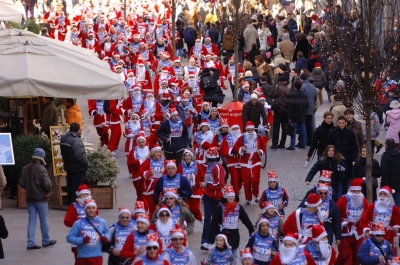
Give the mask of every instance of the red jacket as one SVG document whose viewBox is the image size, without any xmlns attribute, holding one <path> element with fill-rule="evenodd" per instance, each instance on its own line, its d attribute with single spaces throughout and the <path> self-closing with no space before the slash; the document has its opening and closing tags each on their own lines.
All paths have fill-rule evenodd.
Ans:
<svg viewBox="0 0 400 265">
<path fill-rule="evenodd" d="M 70 204 L 65 215 L 64 220 L 64 225 L 68 227 L 72 227 L 75 222 L 81 218 L 77 215 L 76 207 L 75 209 L 74 203 Z M 97 208 L 96 211 L 96 215 L 99 215 L 99 212 Z"/>
<path fill-rule="evenodd" d="M 135 246 L 134 243 L 134 233 L 130 233 L 132 234 L 129 234 L 120 253 L 120 257 L 123 259 L 126 259 L 130 258 L 132 263 L 135 257 L 135 253 L 139 248 L 139 246 Z M 158 242 L 159 246 L 159 254 L 163 253 L 162 252 L 162 242 L 159 238 Z M 148 231 L 150 231 L 149 228 Z"/>
<path fill-rule="evenodd" d="M 127 156 L 127 164 L 129 172 L 132 174 L 132 181 L 137 181 L 141 179 L 141 176 L 139 175 L 140 169 L 139 171 L 141 164 L 145 161 L 142 161 L 136 158 L 135 155 L 135 148 L 132 148 Z M 150 151 L 149 152 L 150 154 Z"/>
<path fill-rule="evenodd" d="M 202 170 L 203 172 L 201 176 L 201 182 L 206 182 L 206 186 L 204 189 L 204 195 L 206 195 L 216 200 L 220 200 L 223 196 L 222 189 L 224 187 L 225 175 L 225 171 L 222 166 L 218 163 L 216 163 L 214 167 L 212 169 L 212 177 L 213 181 L 207 183 L 205 179 L 207 170 L 208 169 Z"/>
<path fill-rule="evenodd" d="M 122 106 L 123 101 L 120 99 L 116 99 L 114 100 L 109 100 L 110 121 L 110 125 L 120 124 L 121 118 L 120 116 L 123 115 L 127 114 L 127 112 Z"/>
<path fill-rule="evenodd" d="M 108 124 L 109 118 L 109 114 L 104 114 L 106 113 L 100 114 L 99 113 L 104 111 L 102 107 L 98 106 L 97 107 L 96 100 L 88 100 L 88 111 L 90 116 L 93 117 L 94 115 L 93 123 L 94 127 L 100 127 L 100 128 L 104 126 L 108 127 L 110 125 Z M 96 112 L 96 114 L 93 113 Z"/>
<path fill-rule="evenodd" d="M 242 150 L 242 146 L 244 146 L 244 140 L 246 135 L 243 135 L 238 138 L 233 148 L 234 152 L 240 155 L 240 165 L 243 167 L 249 168 L 253 168 L 255 166 L 261 165 L 261 158 L 259 154 L 258 156 L 257 150 L 253 150 L 253 152 L 251 152 L 249 146 L 246 147 L 246 151 L 244 153 Z M 256 145 L 255 149 L 261 150 L 264 153 L 261 155 L 266 155 L 266 149 L 265 151 L 266 145 L 263 138 L 264 137 L 257 136 Z"/>
<path fill-rule="evenodd" d="M 237 141 L 233 142 L 228 141 L 227 139 L 229 135 L 229 134 L 225 136 L 222 142 L 220 149 L 220 155 L 226 157 L 226 159 L 227 167 L 231 167 L 234 166 L 237 168 L 241 167 L 240 166 L 239 159 L 239 155 L 233 152 L 233 147 Z"/>
<path fill-rule="evenodd" d="M 337 204 L 339 210 L 342 229 L 342 236 L 355 236 L 356 238 L 357 239 L 363 236 L 363 230 L 360 225 L 359 221 L 355 223 L 348 221 L 347 206 L 348 201 L 346 196 L 341 196 L 343 197 L 340 197 L 336 204 Z M 363 210 L 361 213 L 361 217 L 363 213 L 368 207 L 368 203 L 367 200 L 363 198 Z M 352 234 L 356 231 L 357 235 Z"/>
<path fill-rule="evenodd" d="M 281 262 L 279 253 L 275 255 L 270 263 L 270 265 L 284 265 Z M 310 255 L 307 251 L 304 251 L 304 252 L 307 262 L 306 264 L 309 265 L 317 265 Z"/>
<path fill-rule="evenodd" d="M 162 175 L 165 170 L 165 159 L 164 162 L 164 166 L 161 170 L 162 172 L 155 174 L 157 175 L 152 175 L 150 171 L 150 158 L 147 158 L 141 165 L 139 171 L 139 175 L 142 179 L 143 185 L 143 194 L 146 195 L 151 195 L 154 193 L 154 189 L 157 181 Z"/>
</svg>

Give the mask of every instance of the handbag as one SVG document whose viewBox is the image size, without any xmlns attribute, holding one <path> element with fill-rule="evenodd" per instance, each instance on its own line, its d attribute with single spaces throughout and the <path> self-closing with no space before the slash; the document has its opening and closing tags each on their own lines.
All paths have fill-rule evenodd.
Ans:
<svg viewBox="0 0 400 265">
<path fill-rule="evenodd" d="M 102 252 L 109 252 L 111 248 L 111 242 L 107 242 L 107 243 L 102 242 L 102 249 L 101 247 Z M 85 218 L 89 223 L 95 230 L 99 235 L 101 239 L 102 235 L 103 236 L 98 230 L 86 216 Z"/>
<path fill-rule="evenodd" d="M 282 134 L 292 136 L 294 135 L 294 126 L 292 122 L 288 122 L 283 124 Z"/>
<path fill-rule="evenodd" d="M 274 44 L 274 38 L 271 36 L 267 36 L 267 46 L 270 47 L 274 46 L 275 42 Z"/>
<path fill-rule="evenodd" d="M 281 110 L 281 106 L 280 106 L 279 102 L 277 102 L 276 98 L 275 98 L 272 103 L 271 107 L 271 111 L 272 110 L 275 112 L 279 112 Z M 279 91 L 279 86 L 277 86 L 277 93 L 276 97 L 280 96 L 279 95 L 280 89 Z"/>
</svg>

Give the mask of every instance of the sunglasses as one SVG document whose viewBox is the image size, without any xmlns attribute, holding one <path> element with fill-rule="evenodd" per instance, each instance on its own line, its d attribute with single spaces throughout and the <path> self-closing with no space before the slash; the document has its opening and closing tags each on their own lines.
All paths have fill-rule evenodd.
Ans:
<svg viewBox="0 0 400 265">
<path fill-rule="evenodd" d="M 375 235 L 375 237 L 384 237 L 384 235 Z"/>
<path fill-rule="evenodd" d="M 156 246 L 150 246 L 146 248 L 147 251 L 152 250 L 158 250 L 158 247 Z"/>
<path fill-rule="evenodd" d="M 324 184 L 329 183 L 331 182 L 328 182 L 320 180 L 319 183 Z"/>
<path fill-rule="evenodd" d="M 328 192 L 320 192 L 317 194 L 322 195 L 328 195 Z"/>
<path fill-rule="evenodd" d="M 168 214 L 161 214 L 158 216 L 163 217 L 170 217 L 170 215 Z"/>
<path fill-rule="evenodd" d="M 175 238 L 171 239 L 171 241 L 182 241 L 185 239 L 183 238 Z"/>
</svg>

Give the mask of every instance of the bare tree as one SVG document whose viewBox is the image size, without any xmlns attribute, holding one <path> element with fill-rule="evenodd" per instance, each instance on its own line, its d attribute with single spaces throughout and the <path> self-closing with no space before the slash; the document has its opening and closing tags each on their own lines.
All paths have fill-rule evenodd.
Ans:
<svg viewBox="0 0 400 265">
<path fill-rule="evenodd" d="M 376 78 L 379 78 L 381 72 L 387 72 L 389 65 L 388 57 L 383 44 L 393 40 L 389 37 L 393 32 L 393 22 L 399 1 L 393 0 L 352 0 L 352 17 L 348 18 L 345 16 L 344 21 L 338 21 L 334 13 L 331 20 L 326 23 L 326 31 L 330 40 L 324 44 L 324 49 L 337 54 L 342 61 L 345 69 L 349 72 L 349 76 L 345 79 L 347 100 L 353 103 L 353 107 L 355 112 L 362 115 L 366 125 L 366 146 L 367 150 L 366 167 L 367 200 L 372 203 L 373 194 L 372 181 L 372 161 L 373 153 L 371 145 L 371 113 L 379 105 L 378 96 L 378 92 L 374 85 Z"/>
</svg>

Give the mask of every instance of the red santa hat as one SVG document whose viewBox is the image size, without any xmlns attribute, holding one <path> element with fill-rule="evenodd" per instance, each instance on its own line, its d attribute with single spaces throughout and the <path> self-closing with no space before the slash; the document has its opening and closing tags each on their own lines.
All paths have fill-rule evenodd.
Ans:
<svg viewBox="0 0 400 265">
<path fill-rule="evenodd" d="M 231 130 L 235 128 L 239 128 L 240 130 L 240 126 L 238 124 L 234 124 L 230 127 L 231 129 Z"/>
<path fill-rule="evenodd" d="M 139 121 L 140 118 L 138 114 L 136 113 L 132 113 L 130 117 L 131 121 L 135 116 Z"/>
<path fill-rule="evenodd" d="M 242 88 L 249 87 L 250 87 L 250 85 L 248 81 L 243 81 L 242 84 L 241 88 L 242 86 Z"/>
<path fill-rule="evenodd" d="M 196 76 L 196 72 L 192 70 L 191 71 L 190 70 L 188 74 L 189 78 L 190 76 L 194 76 L 195 77 Z"/>
<path fill-rule="evenodd" d="M 349 190 L 360 190 L 362 189 L 362 185 L 364 181 L 364 179 L 362 178 L 356 178 L 352 180 L 349 186 Z"/>
<path fill-rule="evenodd" d="M 185 94 L 184 93 L 181 97 L 181 101 L 184 102 L 188 102 L 190 100 L 189 95 Z"/>
<path fill-rule="evenodd" d="M 379 189 L 378 194 L 381 192 L 385 192 L 388 196 L 391 196 L 391 194 L 395 193 L 395 190 L 393 190 L 388 186 L 387 185 L 380 188 L 382 189 Z"/>
<path fill-rule="evenodd" d="M 295 233 L 289 233 L 291 234 L 287 234 L 283 239 L 283 243 L 285 241 L 290 241 L 294 243 L 298 246 L 300 242 L 300 239 L 299 234 Z"/>
<path fill-rule="evenodd" d="M 229 59 L 229 61 L 233 62 L 235 60 L 234 56 L 231 56 Z"/>
<path fill-rule="evenodd" d="M 181 62 L 181 58 L 178 56 L 174 58 L 174 63 L 179 62 Z"/>
<path fill-rule="evenodd" d="M 120 54 L 118 52 L 114 52 L 112 53 L 113 57 L 120 57 Z"/>
<path fill-rule="evenodd" d="M 155 22 L 156 21 L 152 18 L 151 20 L 150 18 L 150 24 L 154 24 Z"/>
<path fill-rule="evenodd" d="M 211 159 L 215 159 L 219 157 L 219 155 L 217 147 L 213 147 L 209 148 L 206 152 L 206 157 Z"/>
<path fill-rule="evenodd" d="M 162 72 L 167 73 L 169 73 L 169 68 L 167 67 L 162 67 Z"/>
<path fill-rule="evenodd" d="M 249 247 L 245 248 L 244 250 L 240 250 L 240 260 L 242 261 L 247 258 L 251 258 L 252 262 L 253 261 L 253 257 L 251 251 Z"/>
<path fill-rule="evenodd" d="M 206 57 L 212 57 L 212 55 L 213 54 L 209 53 L 204 56 Z"/>
<path fill-rule="evenodd" d="M 212 53 L 212 57 L 214 58 L 218 58 L 218 55 L 214 53 Z"/>
<path fill-rule="evenodd" d="M 259 96 L 258 100 L 261 101 L 266 101 L 266 99 L 264 95 L 260 95 L 262 96 Z"/>
<path fill-rule="evenodd" d="M 220 237 L 224 240 L 224 241 L 226 245 L 230 250 L 231 248 L 231 247 L 228 242 L 227 235 L 223 234 L 219 234 L 215 236 L 217 237 L 215 238 Z M 215 247 L 215 242 L 214 245 Z"/>
<path fill-rule="evenodd" d="M 140 139 L 142 139 L 146 140 L 144 131 L 142 131 L 138 132 L 135 136 L 136 140 L 137 143 Z"/>
<path fill-rule="evenodd" d="M 162 100 L 171 100 L 172 98 L 172 94 L 169 92 L 164 92 L 162 95 Z"/>
<path fill-rule="evenodd" d="M 269 227 L 270 225 L 270 224 L 267 218 L 263 217 L 261 217 L 257 223 L 257 230 L 258 230 L 261 224 L 264 223 L 268 223 Z"/>
<path fill-rule="evenodd" d="M 312 240 L 316 242 L 320 241 L 323 237 L 327 236 L 327 232 L 325 230 L 324 226 L 317 225 L 313 225 L 311 229 L 312 235 Z"/>
<path fill-rule="evenodd" d="M 156 150 L 161 150 L 161 147 L 157 144 L 156 144 L 152 146 L 150 150 L 152 151 L 150 152 L 158 151 Z"/>
<path fill-rule="evenodd" d="M 370 224 L 371 228 L 371 234 L 376 235 L 385 235 L 385 229 L 384 225 L 380 222 L 378 223 L 372 223 Z"/>
<path fill-rule="evenodd" d="M 223 190 L 223 194 L 224 198 L 230 197 L 234 197 L 235 195 L 235 194 L 234 190 L 232 186 L 224 186 Z"/>
<path fill-rule="evenodd" d="M 88 36 L 94 36 L 94 32 L 90 31 L 88 34 Z"/>
<path fill-rule="evenodd" d="M 323 181 L 328 182 L 330 183 L 331 181 L 331 177 L 332 171 L 328 170 L 322 170 L 319 180 Z"/>
<path fill-rule="evenodd" d="M 146 245 L 145 243 L 146 248 L 150 246 L 155 246 L 159 248 L 160 248 L 159 243 L 159 237 L 157 233 L 150 233 L 146 235 Z"/>
<path fill-rule="evenodd" d="M 272 170 L 267 172 L 268 174 L 268 182 L 275 182 L 279 181 L 277 179 L 276 172 L 275 170 Z"/>
<path fill-rule="evenodd" d="M 134 35 L 133 33 L 133 38 L 136 39 L 140 39 L 140 34 L 139 33 L 135 33 Z"/>
<path fill-rule="evenodd" d="M 97 208 L 97 204 L 96 204 L 95 200 L 86 200 L 84 205 L 84 209 L 85 209 L 90 206 L 95 206 L 95 208 Z"/>
<path fill-rule="evenodd" d="M 169 112 L 170 117 L 174 115 L 179 115 L 179 114 L 176 108 L 171 108 L 170 107 Z"/>
<path fill-rule="evenodd" d="M 162 208 L 161 206 L 157 212 L 157 218 L 159 218 L 160 214 L 164 211 L 166 211 L 170 216 L 171 214 L 171 213 L 168 207 L 164 206 L 162 206 Z"/>
<path fill-rule="evenodd" d="M 163 56 L 167 58 L 170 58 L 170 56 L 169 52 L 165 51 L 161 53 L 163 54 Z"/>
<path fill-rule="evenodd" d="M 393 256 L 391 265 L 400 265 L 400 257 L 394 257 Z"/>
<path fill-rule="evenodd" d="M 252 121 L 248 121 L 246 124 L 246 130 L 249 129 L 254 129 L 255 127 L 254 123 Z"/>
<path fill-rule="evenodd" d="M 76 195 L 78 196 L 82 194 L 89 194 L 90 196 L 91 192 L 92 191 L 90 191 L 88 186 L 86 184 L 82 184 L 78 186 L 78 190 L 76 191 Z"/>
<path fill-rule="evenodd" d="M 206 36 L 205 39 L 206 40 L 211 40 L 211 37 L 210 36 Z"/>
<path fill-rule="evenodd" d="M 267 212 L 265 211 L 271 208 L 274 208 L 275 210 L 275 207 L 273 203 L 274 202 L 268 201 L 267 200 L 264 204 L 264 208 L 262 209 L 262 213 Z"/>
<path fill-rule="evenodd" d="M 326 184 L 320 183 L 318 183 L 316 188 L 317 192 L 321 190 L 325 191 L 329 191 L 329 188 L 330 186 Z"/>
<path fill-rule="evenodd" d="M 321 67 L 321 64 L 318 62 L 316 62 L 314 66 L 315 68 L 320 67 Z"/>
<path fill-rule="evenodd" d="M 170 196 L 176 198 L 174 199 L 178 199 L 178 189 L 176 188 L 167 188 L 165 191 L 164 195 L 164 199 L 166 196 Z M 175 162 L 173 163 L 175 166 L 176 168 Z M 171 160 L 174 161 L 176 160 Z M 168 161 L 170 161 L 169 159 Z"/>
<path fill-rule="evenodd" d="M 256 87 L 258 88 L 254 89 L 253 93 L 257 94 L 259 97 L 262 93 L 263 94 L 262 88 L 260 87 Z"/>
<path fill-rule="evenodd" d="M 141 40 L 139 44 L 142 45 L 146 46 L 146 42 L 143 40 Z"/>
<path fill-rule="evenodd" d="M 204 126 L 208 126 L 209 130 L 211 128 L 209 123 L 208 120 L 204 119 L 205 120 L 202 120 L 198 127 L 199 130 L 201 130 L 201 127 Z"/>
<path fill-rule="evenodd" d="M 197 44 L 198 43 L 201 43 L 201 39 L 197 38 L 199 39 L 196 39 Z"/>
<path fill-rule="evenodd" d="M 159 83 L 160 85 L 164 84 L 168 84 L 170 82 L 166 79 L 160 79 Z"/>
<path fill-rule="evenodd" d="M 154 93 L 150 91 L 146 93 L 146 98 L 150 96 L 154 98 Z"/>
<path fill-rule="evenodd" d="M 210 102 L 204 101 L 203 100 L 202 107 L 205 105 L 210 106 L 211 105 Z"/>
<path fill-rule="evenodd" d="M 127 72 L 127 76 L 134 76 L 135 75 L 133 71 L 134 70 L 128 70 Z"/>
<path fill-rule="evenodd" d="M 144 65 L 145 63 L 143 59 L 139 59 L 137 62 L 138 65 Z"/>
<path fill-rule="evenodd" d="M 122 68 L 122 64 L 121 66 L 118 62 L 117 66 L 116 64 L 114 68 L 116 69 L 119 68 L 123 69 Z"/>
<path fill-rule="evenodd" d="M 192 61 L 196 62 L 196 57 L 192 56 L 189 58 L 189 62 Z"/>
<path fill-rule="evenodd" d="M 166 163 L 166 167 L 165 165 L 166 168 L 170 166 L 175 166 L 173 167 L 177 168 L 176 164 L 176 160 L 167 160 L 165 161 Z"/>
<path fill-rule="evenodd" d="M 181 237 L 185 238 L 186 237 L 184 232 L 183 229 L 179 228 L 175 229 L 172 229 L 170 232 L 170 237 L 171 239 L 177 237 Z"/>
<path fill-rule="evenodd" d="M 193 153 L 188 149 L 185 149 L 183 153 L 183 156 L 188 153 L 189 154 L 193 157 Z"/>
<path fill-rule="evenodd" d="M 119 216 L 123 213 L 128 213 L 130 217 L 131 215 L 131 214 L 130 210 L 124 207 L 121 207 L 117 210 L 119 210 L 118 215 Z"/>
<path fill-rule="evenodd" d="M 140 213 L 137 217 L 136 220 L 136 222 L 140 222 L 138 221 L 145 223 L 149 226 L 150 224 L 149 217 L 148 215 L 144 213 Z"/>
<path fill-rule="evenodd" d="M 144 202 L 142 201 L 136 201 L 134 211 L 134 213 L 143 213 L 147 212 L 145 210 Z"/>
<path fill-rule="evenodd" d="M 315 193 L 311 193 L 307 198 L 307 201 L 305 203 L 306 206 L 311 207 L 316 207 L 322 203 L 322 201 L 320 197 L 316 194 Z"/>
</svg>

